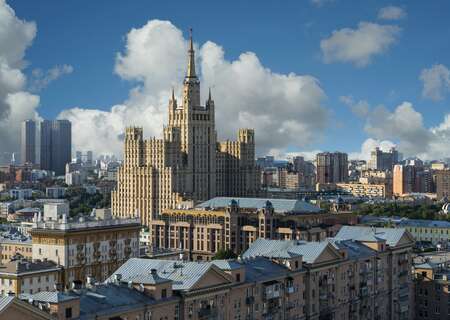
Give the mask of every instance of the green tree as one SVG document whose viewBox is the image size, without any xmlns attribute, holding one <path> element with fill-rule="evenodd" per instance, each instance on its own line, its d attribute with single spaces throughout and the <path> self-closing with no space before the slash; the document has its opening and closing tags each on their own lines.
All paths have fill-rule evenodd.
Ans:
<svg viewBox="0 0 450 320">
<path fill-rule="evenodd" d="M 217 251 L 215 255 L 214 255 L 212 259 L 215 260 L 229 259 L 233 259 L 237 258 L 237 256 L 232 250 L 228 249 L 224 250 L 225 249 L 220 249 L 222 250 Z"/>
</svg>

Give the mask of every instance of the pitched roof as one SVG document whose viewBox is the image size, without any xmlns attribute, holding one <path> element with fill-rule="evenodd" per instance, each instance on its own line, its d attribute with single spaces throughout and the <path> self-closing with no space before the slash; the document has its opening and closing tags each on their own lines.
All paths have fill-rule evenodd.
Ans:
<svg viewBox="0 0 450 320">
<path fill-rule="evenodd" d="M 441 220 L 431 220 L 411 219 L 404 219 L 398 223 L 399 226 L 410 227 L 418 227 L 439 228 L 450 228 L 450 223 L 449 221 Z"/>
<path fill-rule="evenodd" d="M 291 213 L 289 214 L 298 213 L 315 213 L 320 212 L 320 208 L 317 207 L 307 202 L 299 200 L 285 199 L 259 198 L 233 197 L 215 197 L 198 205 L 197 208 L 221 208 L 228 207 L 233 200 L 237 201 L 238 206 L 242 208 L 256 209 L 260 209 L 265 207 L 268 201 L 270 202 L 273 207 L 275 212 L 280 213 Z"/>
<path fill-rule="evenodd" d="M 234 260 L 213 260 L 212 263 L 222 270 L 234 270 L 242 268 L 242 264 Z"/>
<path fill-rule="evenodd" d="M 260 238 L 253 242 L 243 255 L 244 258 L 249 258 L 261 256 L 272 258 L 290 258 L 296 256 L 302 256 L 303 261 L 309 263 L 314 263 L 318 258 L 330 244 L 326 241 L 320 242 L 308 242 L 293 240 L 271 240 Z"/>
<path fill-rule="evenodd" d="M 408 232 L 402 228 L 376 228 L 372 227 L 352 226 L 343 226 L 339 231 L 335 237 L 336 239 L 347 240 L 365 241 L 369 242 L 376 241 L 386 241 L 386 244 L 392 247 L 398 246 L 400 239 Z"/>
<path fill-rule="evenodd" d="M 57 264 L 52 261 L 39 261 L 17 260 L 15 261 L 11 261 L 0 265 L 0 273 L 17 274 L 24 274 L 33 272 L 57 270 L 61 268 L 57 266 Z"/>
<path fill-rule="evenodd" d="M 115 274 L 121 274 L 122 278 L 122 281 L 132 281 L 135 276 L 146 276 L 150 274 L 152 269 L 156 269 L 159 277 L 173 281 L 173 290 L 189 290 L 200 280 L 202 276 L 212 268 L 218 268 L 215 270 L 221 270 L 212 263 L 208 262 L 187 262 L 163 260 L 132 258 L 115 271 L 107 281 L 112 281 Z"/>
<path fill-rule="evenodd" d="M 0 313 L 4 311 L 13 301 L 15 297 L 13 296 L 0 296 Z"/>
<path fill-rule="evenodd" d="M 20 299 L 25 300 L 32 299 L 36 301 L 43 302 L 54 303 L 58 303 L 71 300 L 78 299 L 78 298 L 79 297 L 68 294 L 56 291 L 43 291 L 32 294 L 22 294 L 20 295 Z"/>
<path fill-rule="evenodd" d="M 376 255 L 376 251 L 358 242 L 351 240 L 341 240 L 334 238 L 328 238 L 327 241 L 329 241 L 335 248 L 340 250 L 345 249 L 348 255 L 348 259 L 357 259 L 370 257 Z"/>
</svg>

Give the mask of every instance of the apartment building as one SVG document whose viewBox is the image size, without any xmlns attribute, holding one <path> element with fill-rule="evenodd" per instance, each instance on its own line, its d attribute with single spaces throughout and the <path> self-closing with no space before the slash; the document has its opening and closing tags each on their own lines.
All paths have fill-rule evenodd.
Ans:
<svg viewBox="0 0 450 320">
<path fill-rule="evenodd" d="M 0 238 L 0 263 L 3 264 L 7 263 L 13 258 L 19 255 L 23 257 L 31 259 L 32 257 L 32 243 L 31 238 L 24 235 L 19 232 L 11 232 L 3 234 Z"/>
<path fill-rule="evenodd" d="M 440 170 L 436 171 L 436 190 L 437 198 L 440 199 L 445 198 L 449 198 L 450 196 L 450 170 L 446 169 L 448 170 Z"/>
<path fill-rule="evenodd" d="M 349 193 L 357 197 L 381 198 L 388 198 L 392 197 L 392 191 L 387 184 L 379 184 L 357 183 L 336 183 L 336 189 L 340 191 L 345 191 L 343 192 Z"/>
<path fill-rule="evenodd" d="M 88 274 L 102 281 L 128 259 L 139 255 L 139 233 L 141 226 L 139 218 L 118 219 L 112 217 L 110 211 L 106 209 L 97 209 L 90 216 L 68 217 L 68 205 L 64 203 L 51 203 L 44 206 L 44 218 L 38 216 L 34 218 L 31 233 L 32 239 L 32 254 L 33 260 L 37 259 L 42 260 L 46 258 L 57 263 L 63 267 L 62 282 L 67 288 L 72 281 L 85 279 Z"/>
<path fill-rule="evenodd" d="M 397 224 L 397 225 L 408 230 L 412 234 L 416 241 L 430 242 L 434 245 L 440 244 L 446 247 L 448 246 L 450 239 L 450 222 L 443 220 L 433 220 L 411 219 L 404 219 Z"/>
<path fill-rule="evenodd" d="M 23 294 L 21 298 L 36 305 L 40 304 L 57 319 L 75 318 L 86 319 L 164 319 L 168 320 L 189 319 L 196 320 L 211 319 L 226 320 L 237 319 L 274 320 L 333 319 L 337 320 L 358 319 L 410 319 L 411 261 L 410 253 L 413 241 L 408 232 L 400 229 L 378 229 L 359 227 L 346 227 L 334 238 L 318 242 L 258 239 L 236 260 L 199 261 L 195 262 L 131 258 L 114 272 L 104 283 L 98 284 L 91 278 L 86 279 L 86 285 L 76 284 L 66 292 Z"/>
<path fill-rule="evenodd" d="M 60 283 L 60 277 L 62 268 L 52 261 L 44 260 L 45 261 L 37 260 L 33 261 L 25 259 L 18 259 L 0 265 L 0 289 L 1 295 L 6 295 L 13 294 L 16 296 L 26 293 L 31 294 L 38 292 L 55 290 L 57 284 Z"/>
<path fill-rule="evenodd" d="M 432 319 L 439 320 L 449 319 L 450 315 L 449 291 L 450 269 L 450 256 L 445 252 L 416 257 L 414 263 L 415 299 L 415 319 L 418 320 Z"/>
<path fill-rule="evenodd" d="M 244 252 L 251 244 L 259 238 L 291 240 L 291 239 L 315 241 L 324 240 L 328 235 L 327 229 L 319 227 L 339 216 L 335 214 L 322 213 L 318 207 L 300 200 L 252 198 L 238 198 L 216 197 L 191 209 L 178 209 L 166 210 L 160 215 L 160 219 L 152 221 L 150 230 L 151 244 L 156 248 L 162 248 L 176 250 L 182 250 L 189 259 L 196 260 L 210 260 L 219 250 L 231 250 L 237 254 Z"/>
</svg>

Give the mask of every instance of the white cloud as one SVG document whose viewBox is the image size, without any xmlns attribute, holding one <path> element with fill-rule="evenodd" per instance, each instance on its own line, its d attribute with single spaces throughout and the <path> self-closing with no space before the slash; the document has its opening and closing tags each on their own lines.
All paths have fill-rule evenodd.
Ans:
<svg viewBox="0 0 450 320">
<path fill-rule="evenodd" d="M 374 56 L 379 55 L 387 51 L 397 40 L 401 30 L 398 26 L 390 25 L 383 25 L 367 22 L 359 22 L 357 29 L 345 28 L 333 31 L 330 37 L 322 40 L 320 44 L 323 56 L 324 63 L 341 62 L 347 62 L 352 63 L 359 67 L 367 66 L 370 63 Z"/>
<path fill-rule="evenodd" d="M 353 113 L 359 117 L 363 118 L 367 116 L 370 110 L 370 106 L 368 102 L 365 100 L 360 100 L 355 102 L 352 96 L 342 96 L 339 98 L 341 102 L 347 105 Z"/>
<path fill-rule="evenodd" d="M 378 19 L 387 20 L 397 20 L 402 19 L 406 17 L 406 13 L 404 9 L 400 7 L 394 6 L 388 6 L 380 9 L 378 13 Z"/>
<path fill-rule="evenodd" d="M 445 66 L 441 64 L 436 64 L 431 67 L 427 69 L 423 69 L 420 76 L 420 79 L 423 83 L 423 87 L 422 96 L 430 99 L 436 101 L 442 100 L 446 94 L 450 91 L 450 73 L 449 69 Z"/>
<path fill-rule="evenodd" d="M 382 150 L 384 151 L 388 151 L 391 147 L 396 147 L 396 144 L 391 141 L 387 140 L 378 140 L 371 138 L 369 138 L 365 140 L 361 146 L 361 150 L 358 152 L 354 152 L 349 154 L 349 159 L 356 160 L 369 160 L 371 151 L 378 147 Z"/>
<path fill-rule="evenodd" d="M 35 92 L 40 91 L 48 86 L 52 82 L 64 75 L 71 74 L 73 71 L 73 66 L 65 64 L 61 66 L 57 65 L 46 71 L 41 70 L 43 69 L 33 69 L 32 74 L 31 83 L 29 87 L 31 91 Z"/>
<path fill-rule="evenodd" d="M 322 104 L 326 97 L 317 80 L 310 76 L 274 73 L 262 65 L 255 53 L 249 52 L 243 53 L 235 60 L 229 61 L 224 58 L 224 49 L 217 44 L 209 41 L 196 50 L 197 58 L 197 72 L 201 78 L 204 99 L 208 88 L 211 87 L 216 106 L 216 122 L 219 138 L 235 138 L 239 127 L 255 128 L 258 151 L 264 153 L 273 148 L 301 147 L 317 141 L 325 127 L 329 112 Z M 108 149 L 119 155 L 123 153 L 123 143 L 121 137 L 125 126 L 133 124 L 143 126 L 146 136 L 160 136 L 163 124 L 167 123 L 167 105 L 172 85 L 179 94 L 186 67 L 187 57 L 187 42 L 183 37 L 181 31 L 167 21 L 152 20 L 142 27 L 131 30 L 127 35 L 125 51 L 117 55 L 115 70 L 118 75 L 125 79 L 138 82 L 137 86 L 131 90 L 128 100 L 121 105 L 114 106 L 109 111 L 74 109 L 64 111 L 59 115 L 72 121 L 74 130 L 74 143 L 76 148 L 92 149 L 101 152 Z M 92 139 L 92 132 L 96 132 L 96 139 Z"/>
<path fill-rule="evenodd" d="M 12 8 L 8 6 L 4 0 L 0 0 L 0 105 L 0 154 L 9 153 L 18 151 L 20 132 L 19 130 L 21 121 L 27 119 L 37 119 L 36 109 L 39 104 L 39 97 L 24 91 L 26 84 L 26 77 L 22 71 L 27 64 L 24 58 L 26 49 L 31 45 L 36 33 L 36 27 L 34 23 L 21 20 L 17 18 Z"/>
<path fill-rule="evenodd" d="M 382 146 L 384 140 L 386 144 L 395 143 L 400 151 L 406 156 L 417 156 L 425 160 L 438 159 L 448 156 L 450 153 L 450 144 L 448 143 L 450 136 L 450 114 L 446 115 L 442 123 L 435 127 L 430 128 L 426 128 L 423 123 L 423 118 L 422 114 L 415 110 L 410 102 L 403 102 L 391 112 L 382 106 L 373 109 L 369 114 L 366 121 L 365 130 L 371 139 L 365 141 L 366 146 L 362 146 L 361 154 L 367 154 L 368 147 L 376 146 L 372 140 L 380 141 Z"/>
</svg>

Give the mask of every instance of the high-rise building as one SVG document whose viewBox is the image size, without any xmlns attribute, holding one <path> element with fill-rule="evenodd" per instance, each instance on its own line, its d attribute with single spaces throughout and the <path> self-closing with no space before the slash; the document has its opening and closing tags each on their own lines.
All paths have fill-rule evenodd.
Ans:
<svg viewBox="0 0 450 320">
<path fill-rule="evenodd" d="M 328 152 L 323 152 L 316 155 L 317 179 L 317 183 L 329 183 L 348 182 L 348 156 L 346 153 L 336 152 L 332 153 Z"/>
<path fill-rule="evenodd" d="M 371 151 L 371 157 L 368 163 L 368 168 L 376 170 L 392 170 L 393 166 L 399 162 L 399 156 L 398 151 L 394 148 L 392 148 L 387 152 L 382 151 L 378 146 L 375 150 Z"/>
<path fill-rule="evenodd" d="M 450 170 L 440 170 L 436 172 L 436 189 L 437 199 L 441 199 L 445 197 L 450 198 Z"/>
<path fill-rule="evenodd" d="M 67 120 L 44 120 L 41 124 L 41 148 L 40 161 L 41 169 L 46 170 L 54 171 L 56 175 L 63 175 L 65 172 L 65 165 L 71 161 L 71 123 Z"/>
<path fill-rule="evenodd" d="M 35 121 L 31 120 L 26 120 L 22 122 L 21 133 L 21 155 L 23 164 L 28 163 L 36 164 L 36 125 Z"/>
<path fill-rule="evenodd" d="M 139 214 L 143 224 L 149 225 L 150 221 L 164 209 L 173 208 L 184 198 L 196 201 L 207 200 L 217 195 L 228 196 L 246 196 L 255 195 L 259 190 L 259 178 L 255 158 L 254 130 L 250 129 L 239 129 L 237 141 L 218 142 L 215 127 L 215 106 L 210 92 L 204 107 L 200 102 L 200 82 L 196 74 L 193 42 L 191 36 L 188 54 L 188 62 L 187 73 L 183 83 L 182 103 L 178 105 L 174 92 L 169 102 L 169 124 L 164 129 L 162 139 L 144 140 L 142 128 L 126 128 L 124 162 L 117 174 L 117 190 L 112 193 L 112 206 L 113 214 L 120 216 Z"/>
<path fill-rule="evenodd" d="M 415 166 L 407 165 L 402 165 L 396 164 L 393 169 L 393 194 L 396 196 L 401 196 L 406 194 L 411 193 L 416 191 L 416 185 L 415 180 L 416 174 L 416 170 Z"/>
</svg>

